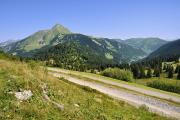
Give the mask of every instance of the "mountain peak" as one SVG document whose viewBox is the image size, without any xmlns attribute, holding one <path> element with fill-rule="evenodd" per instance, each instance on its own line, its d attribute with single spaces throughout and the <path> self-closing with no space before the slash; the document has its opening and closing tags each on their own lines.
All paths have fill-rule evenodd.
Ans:
<svg viewBox="0 0 180 120">
<path fill-rule="evenodd" d="M 58 24 L 56 24 L 51 28 L 55 28 L 64 27 L 63 25 L 56 23 Z"/>
<path fill-rule="evenodd" d="M 71 33 L 70 30 L 63 26 L 64 25 L 59 24 L 55 24 L 52 28 L 51 30 L 55 31 L 56 33 L 56 31 L 60 33 L 65 33 L 63 34 Z"/>
</svg>

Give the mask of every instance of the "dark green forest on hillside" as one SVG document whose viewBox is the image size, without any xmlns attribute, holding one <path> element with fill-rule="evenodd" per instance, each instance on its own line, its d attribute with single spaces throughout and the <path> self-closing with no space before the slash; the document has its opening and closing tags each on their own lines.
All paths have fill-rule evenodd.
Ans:
<svg viewBox="0 0 180 120">
<path fill-rule="evenodd" d="M 87 69 L 99 69 L 99 67 L 109 65 L 114 65 L 128 62 L 132 58 L 136 56 L 142 55 L 143 57 L 144 53 L 139 49 L 135 49 L 128 45 L 120 43 L 119 42 L 108 39 L 100 38 L 93 38 L 85 35 L 79 34 L 68 34 L 66 35 L 59 35 L 54 38 L 50 43 L 51 45 L 55 43 L 57 43 L 57 45 L 53 46 L 45 46 L 42 48 L 28 53 L 33 55 L 30 57 L 32 58 L 46 61 L 48 65 L 52 64 L 51 65 L 68 69 L 77 70 L 83 71 Z"/>
<path fill-rule="evenodd" d="M 89 68 L 96 68 L 96 66 L 103 64 L 111 64 L 114 62 L 111 60 L 106 59 L 104 55 L 102 54 L 97 53 L 91 49 L 87 47 L 83 46 L 81 46 L 76 42 L 65 42 L 67 43 L 57 45 L 51 49 L 49 49 L 46 51 L 39 52 L 34 56 L 39 60 L 47 60 L 47 65 L 60 67 L 73 70 L 78 70 L 83 71 Z"/>
</svg>

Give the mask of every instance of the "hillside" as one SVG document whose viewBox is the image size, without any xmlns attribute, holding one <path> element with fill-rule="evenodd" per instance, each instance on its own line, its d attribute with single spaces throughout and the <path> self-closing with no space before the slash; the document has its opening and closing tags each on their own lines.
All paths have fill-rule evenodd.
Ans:
<svg viewBox="0 0 180 120">
<path fill-rule="evenodd" d="M 5 50 L 3 51 L 8 52 L 11 48 L 12 45 L 13 47 L 18 40 L 6 40 L 8 41 L 1 42 L 0 45 L 0 50 Z"/>
<path fill-rule="evenodd" d="M 56 36 L 59 34 L 64 34 L 71 33 L 68 29 L 63 26 L 59 24 L 56 24 L 55 26 L 48 30 L 41 30 L 25 38 L 24 39 L 19 41 L 12 44 L 9 44 L 5 47 L 9 49 L 4 50 L 7 51 L 9 53 L 16 55 L 20 55 L 24 53 L 29 52 L 29 51 L 42 48 L 44 46 L 49 45 L 50 41 Z"/>
<path fill-rule="evenodd" d="M 48 60 L 51 58 L 55 60 L 56 64 L 59 64 L 61 62 L 68 64 L 70 61 L 71 67 L 72 65 L 72 61 L 75 62 L 75 61 L 71 59 L 75 59 L 77 58 L 82 60 L 79 60 L 85 64 L 92 65 L 117 64 L 126 62 L 126 63 L 138 60 L 144 57 L 145 57 L 146 53 L 139 48 L 135 48 L 131 46 L 124 43 L 119 42 L 113 39 L 91 37 L 86 35 L 73 33 L 69 30 L 61 25 L 57 24 L 52 29 L 48 30 L 42 30 L 35 33 L 24 39 L 17 42 L 14 42 L 3 47 L 5 52 L 7 52 L 11 54 L 20 56 L 25 57 L 33 57 L 38 58 L 42 60 Z M 75 52 L 69 54 L 72 48 Z M 74 56 L 74 58 L 71 57 Z"/>
<path fill-rule="evenodd" d="M 123 42 L 136 48 L 139 48 L 143 50 L 147 55 L 156 50 L 161 46 L 167 43 L 168 42 L 159 38 L 132 38 L 130 39 L 124 40 Z"/>
<path fill-rule="evenodd" d="M 54 64 L 62 67 L 67 68 L 67 66 L 72 67 L 77 70 L 80 66 L 90 67 L 103 65 L 108 64 L 117 64 L 127 62 L 132 62 L 130 61 L 139 59 L 145 55 L 145 54 L 141 49 L 137 49 L 130 46 L 110 39 L 104 38 L 95 38 L 80 34 L 68 34 L 64 35 L 59 35 L 54 38 L 51 42 L 51 46 L 46 46 L 38 51 L 34 51 L 35 57 L 36 58 L 43 60 L 54 60 Z"/>
<path fill-rule="evenodd" d="M 2 47 L 7 46 L 7 45 L 15 42 L 19 40 L 8 40 L 0 43 L 0 47 Z"/>
<path fill-rule="evenodd" d="M 164 120 L 169 119 L 149 112 L 146 109 L 142 107 L 138 109 L 122 101 L 119 101 L 109 97 L 93 89 L 87 87 L 83 87 L 69 82 L 62 78 L 58 79 L 52 76 L 48 75 L 46 69 L 41 67 L 36 63 L 32 61 L 27 63 L 16 60 L 12 60 L 5 55 L 0 53 L 0 109 L 0 119 L 5 120 L 11 120 L 9 119 L 18 120 L 28 120 L 32 119 L 39 120 L 45 120 L 49 119 L 54 120 L 64 120 L 71 119 L 76 120 L 105 119 L 111 120 L 112 119 L 137 119 L 135 118 L 144 119 L 153 119 Z M 16 95 L 26 91 L 30 91 L 32 96 L 25 100 L 16 96 Z"/>
<path fill-rule="evenodd" d="M 152 58 L 159 57 L 164 58 L 172 56 L 179 56 L 180 58 L 180 39 L 173 41 L 166 44 L 162 46 L 158 49 L 152 53 L 146 58 L 150 59 Z"/>
</svg>

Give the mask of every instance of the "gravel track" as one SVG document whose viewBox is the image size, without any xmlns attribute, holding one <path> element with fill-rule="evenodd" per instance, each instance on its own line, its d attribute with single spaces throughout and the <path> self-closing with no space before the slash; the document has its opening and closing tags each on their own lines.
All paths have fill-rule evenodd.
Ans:
<svg viewBox="0 0 180 120">
<path fill-rule="evenodd" d="M 152 96 L 163 99 L 169 100 L 180 104 L 180 97 L 174 95 L 166 94 L 161 92 L 155 91 L 150 90 L 141 88 L 134 86 L 130 85 L 117 82 L 113 81 L 111 81 L 107 79 L 104 77 L 105 78 L 100 78 L 93 76 L 82 74 L 79 73 L 81 72 L 77 73 L 74 73 L 73 71 L 73 73 L 67 70 L 64 70 L 56 68 L 50 68 L 49 66 L 48 70 L 55 71 L 55 72 L 59 72 L 63 73 L 70 74 L 70 73 L 76 75 L 80 75 L 82 77 L 84 77 L 98 81 L 108 84 L 118 86 L 122 88 L 128 89 L 134 91 L 144 94 Z"/>
<path fill-rule="evenodd" d="M 134 106 L 137 107 L 144 105 L 146 105 L 149 109 L 152 112 L 165 116 L 174 118 L 180 120 L 180 107 L 175 105 L 168 102 L 163 101 L 159 99 L 148 96 L 143 95 L 133 91 L 129 91 L 124 89 L 120 89 L 113 87 L 109 86 L 109 87 L 106 85 L 101 84 L 103 83 L 99 83 L 92 81 L 93 82 L 82 80 L 84 79 L 79 79 L 75 77 L 69 76 L 70 75 L 54 72 L 49 72 L 49 74 L 51 74 L 56 77 L 63 77 L 69 81 L 83 86 L 87 86 L 89 87 L 97 90 L 114 98 L 125 101 Z"/>
</svg>

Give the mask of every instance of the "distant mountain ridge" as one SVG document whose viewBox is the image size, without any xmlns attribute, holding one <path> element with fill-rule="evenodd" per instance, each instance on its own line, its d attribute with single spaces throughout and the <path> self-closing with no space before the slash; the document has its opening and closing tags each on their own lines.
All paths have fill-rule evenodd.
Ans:
<svg viewBox="0 0 180 120">
<path fill-rule="evenodd" d="M 152 59 L 152 58 L 161 57 L 175 56 L 179 56 L 180 58 L 180 39 L 177 40 L 173 41 L 172 41 L 162 46 L 155 51 L 150 54 L 147 58 Z"/>
<path fill-rule="evenodd" d="M 145 52 L 146 52 L 147 55 L 156 50 L 163 45 L 167 43 L 168 42 L 164 40 L 159 38 L 132 38 L 130 39 L 124 40 L 123 42 L 136 48 L 140 48 L 141 49 Z"/>
<path fill-rule="evenodd" d="M 19 41 L 12 43 L 8 44 L 4 47 L 2 49 L 7 52 L 11 54 L 20 56 L 27 57 L 37 58 L 43 60 L 54 60 L 58 64 L 62 62 L 67 65 L 68 62 L 75 63 L 81 62 L 81 64 L 88 64 L 92 65 L 97 64 L 117 64 L 126 62 L 127 63 L 133 62 L 145 57 L 151 52 L 156 49 L 167 42 L 158 38 L 140 38 L 124 40 L 118 39 L 98 38 L 80 34 L 73 33 L 68 29 L 60 24 L 56 24 L 55 26 L 48 30 L 41 30 Z"/>
<path fill-rule="evenodd" d="M 7 46 L 7 45 L 18 41 L 19 40 L 8 40 L 0 43 L 0 47 L 2 47 Z"/>
<path fill-rule="evenodd" d="M 0 50 L 2 50 L 6 52 L 10 50 L 12 45 L 13 47 L 14 45 L 17 41 L 20 41 L 18 40 L 6 40 L 8 41 L 1 42 L 0 45 Z"/>
</svg>

